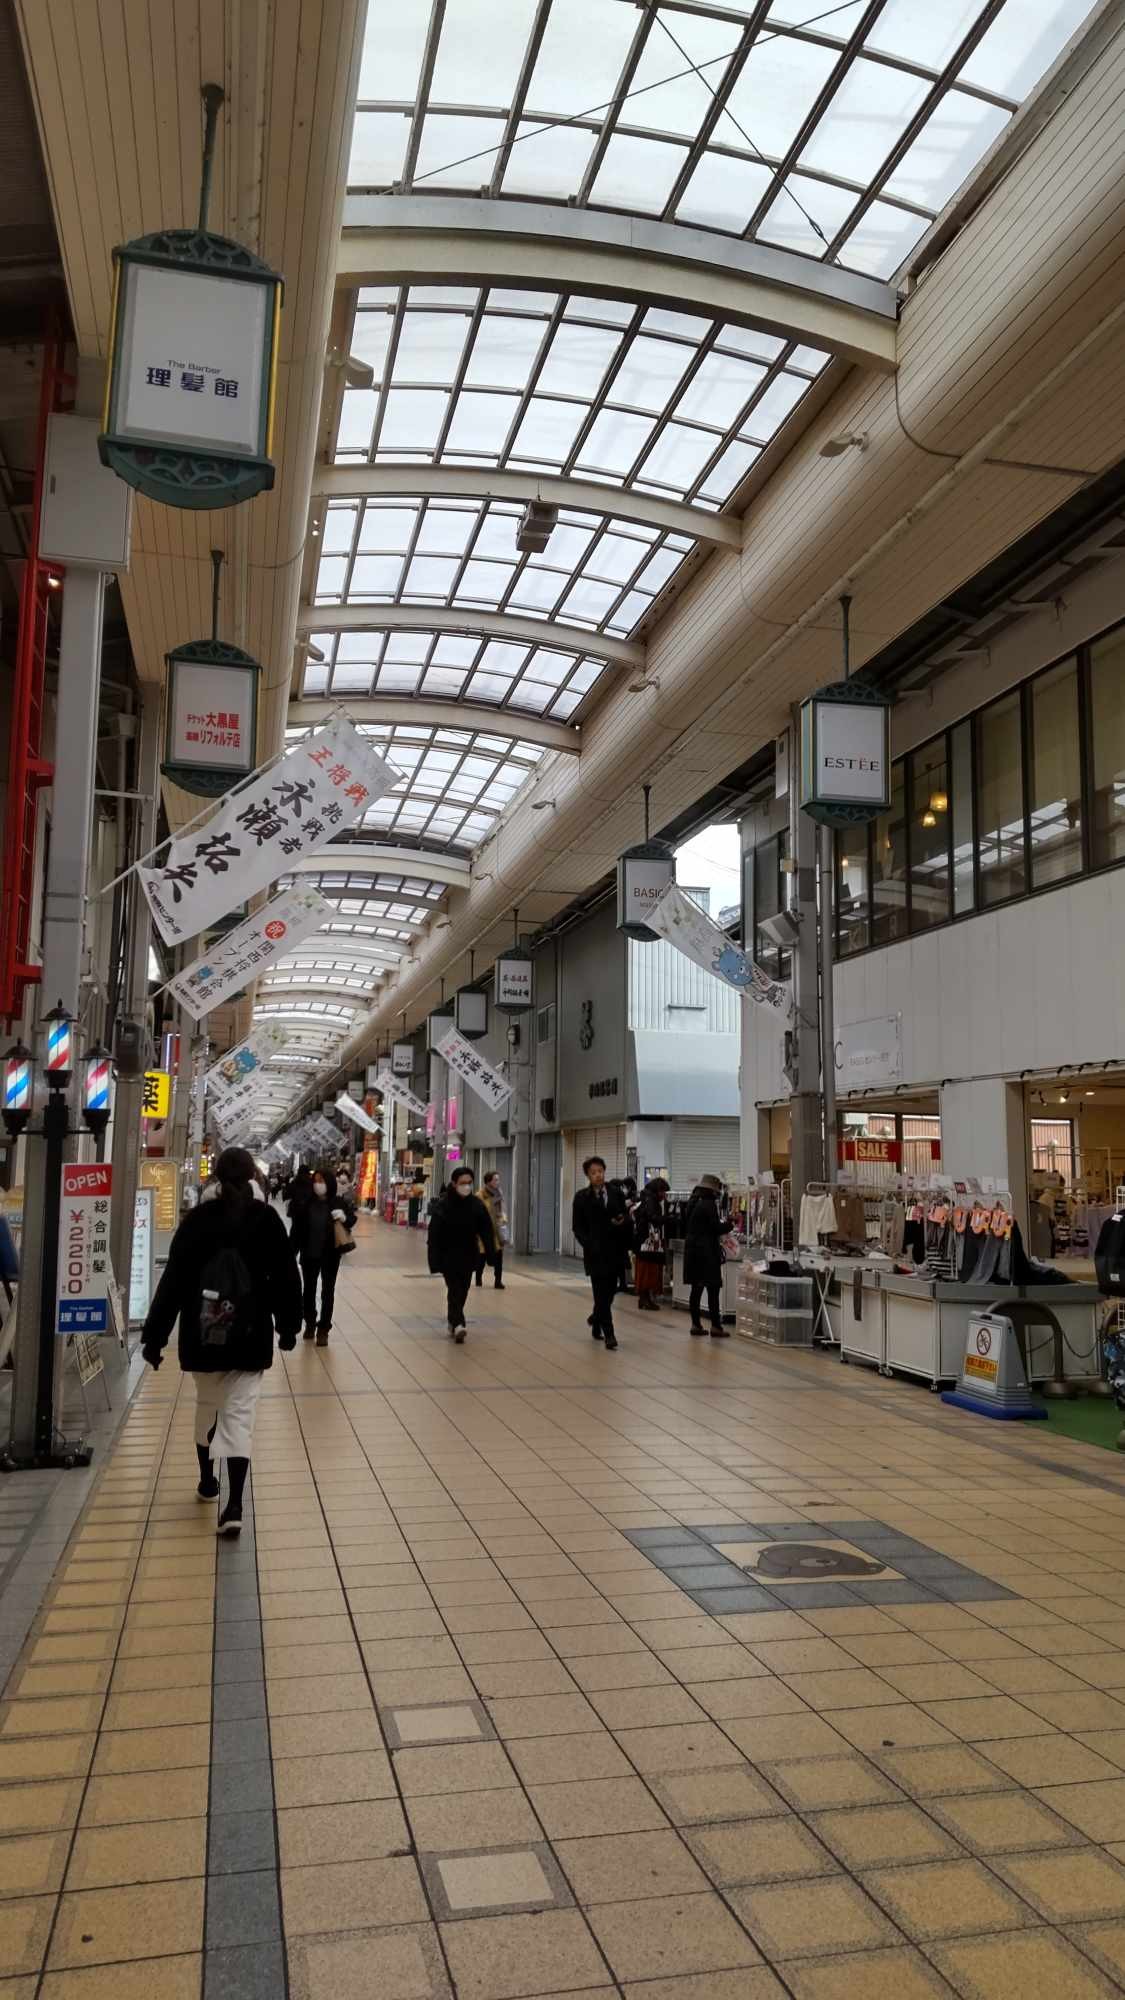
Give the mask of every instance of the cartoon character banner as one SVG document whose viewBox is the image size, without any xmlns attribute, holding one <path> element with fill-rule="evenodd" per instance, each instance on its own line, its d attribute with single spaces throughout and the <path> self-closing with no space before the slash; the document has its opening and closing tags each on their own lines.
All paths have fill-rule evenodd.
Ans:
<svg viewBox="0 0 1125 2000">
<path fill-rule="evenodd" d="M 646 913 L 645 923 L 703 969 L 752 1000 L 786 1014 L 792 1009 L 790 984 L 773 980 L 673 882 Z"/>
</svg>

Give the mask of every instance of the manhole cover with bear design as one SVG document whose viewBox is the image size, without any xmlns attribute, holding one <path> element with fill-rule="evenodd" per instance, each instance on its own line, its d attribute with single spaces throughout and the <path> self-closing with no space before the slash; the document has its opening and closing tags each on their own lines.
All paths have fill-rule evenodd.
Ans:
<svg viewBox="0 0 1125 2000">
<path fill-rule="evenodd" d="M 855 1554 L 823 1544 L 788 1542 L 770 1545 L 757 1552 L 753 1564 L 745 1566 L 748 1574 L 800 1580 L 852 1577 L 876 1577 L 885 1573 L 885 1566 Z"/>
</svg>

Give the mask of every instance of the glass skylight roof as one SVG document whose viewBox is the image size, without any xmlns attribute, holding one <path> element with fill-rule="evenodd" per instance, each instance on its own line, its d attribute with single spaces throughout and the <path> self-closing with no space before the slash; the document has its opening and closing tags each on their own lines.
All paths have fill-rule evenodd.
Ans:
<svg viewBox="0 0 1125 2000">
<path fill-rule="evenodd" d="M 635 213 L 775 244 L 881 277 L 893 275 L 1090 11 L 1087 0 L 862 0 L 681 0 L 637 6 L 633 0 L 437 0 L 396 7 L 383 0 L 369 11 L 349 176 L 354 190 L 482 194 Z"/>
<path fill-rule="evenodd" d="M 719 510 L 828 361 L 829 355 L 767 333 L 688 314 L 603 299 L 507 290 L 419 286 L 360 289 L 349 351 L 375 370 L 375 387 L 345 389 L 335 455 L 337 463 L 456 464 L 566 474 Z M 452 587 L 472 591 L 460 568 L 422 570 L 414 577 L 387 557 L 516 559 L 509 529 L 500 520 L 485 528 L 471 503 L 448 511 L 468 518 L 422 523 L 420 547 L 408 541 L 418 503 L 402 500 L 395 543 L 379 563 L 371 527 L 357 541 L 357 553 L 369 555 L 360 588 L 391 591 L 444 579 L 434 602 Z M 563 558 L 552 542 L 535 566 L 582 568 L 597 576 L 596 520 L 568 516 Z M 324 573 L 318 589 L 342 591 L 343 569 Z M 690 544 L 673 536 L 666 546 L 682 551 Z M 626 531 L 612 521 L 604 531 L 615 536 Z"/>
</svg>

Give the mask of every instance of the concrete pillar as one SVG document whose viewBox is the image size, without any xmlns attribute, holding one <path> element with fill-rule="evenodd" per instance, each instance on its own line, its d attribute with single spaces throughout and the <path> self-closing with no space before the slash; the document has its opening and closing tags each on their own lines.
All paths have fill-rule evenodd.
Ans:
<svg viewBox="0 0 1125 2000">
<path fill-rule="evenodd" d="M 797 1073 L 791 1100 L 792 1127 L 791 1156 L 792 1208 L 795 1228 L 807 1182 L 825 1179 L 822 1101 L 820 1091 L 820 1026 L 816 883 L 817 827 L 810 817 L 795 806 L 796 786 L 792 786 L 791 849 L 797 864 L 792 912 L 800 920 L 797 940 L 792 953 L 794 1010 L 791 1031 Z"/>
<path fill-rule="evenodd" d="M 134 1209 L 139 1167 L 143 1076 L 117 1076 L 112 1143 L 113 1193 L 111 1212 L 111 1253 L 115 1275 L 127 1292 L 130 1268 Z M 136 770 L 136 788 L 142 795 L 135 823 L 133 861 L 149 852 L 154 844 L 159 793 L 160 722 L 158 689 L 151 686 L 144 687 Z M 152 933 L 151 918 L 137 874 L 129 877 L 129 935 L 120 1016 L 126 1019 L 147 1019 L 148 956 Z"/>
<path fill-rule="evenodd" d="M 1010 1194 L 1013 1214 L 1027 1239 L 1028 1226 L 1028 1150 L 1022 1085 L 997 1079 L 942 1084 L 940 1092 L 942 1174 L 956 1180 L 991 1179 Z"/>
</svg>

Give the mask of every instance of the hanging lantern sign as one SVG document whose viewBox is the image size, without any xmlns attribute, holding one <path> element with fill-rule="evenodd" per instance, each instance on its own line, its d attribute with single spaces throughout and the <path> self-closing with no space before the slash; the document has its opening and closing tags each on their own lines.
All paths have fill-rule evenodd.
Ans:
<svg viewBox="0 0 1125 2000">
<path fill-rule="evenodd" d="M 453 1010 L 451 1006 L 446 1005 L 431 1014 L 427 1019 L 427 1050 L 431 1053 L 435 1052 L 441 1039 L 453 1024 Z"/>
<path fill-rule="evenodd" d="M 534 966 L 529 951 L 517 945 L 498 955 L 495 962 L 495 982 L 494 1001 L 497 1008 L 511 1015 L 521 1014 L 532 1009 L 534 994 Z"/>
<path fill-rule="evenodd" d="M 397 1077 L 412 1077 L 414 1066 L 414 1044 L 408 1040 L 393 1043 L 391 1061 L 392 1074 Z"/>
<path fill-rule="evenodd" d="M 273 487 L 272 431 L 282 280 L 266 263 L 242 246 L 206 228 L 217 113 L 224 93 L 214 84 L 203 87 L 206 116 L 199 222 L 197 228 L 165 228 L 115 248 L 107 396 L 98 451 L 103 463 L 146 496 L 175 507 L 205 509 L 231 506 Z"/>
<path fill-rule="evenodd" d="M 204 796 L 220 796 L 254 769 L 260 664 L 240 648 L 215 639 L 188 642 L 166 655 L 167 672 L 164 775 L 189 792 Z"/>
<path fill-rule="evenodd" d="M 844 680 L 825 686 L 801 705 L 801 806 L 815 821 L 835 828 L 866 824 L 890 807 L 889 704 L 878 691 L 854 680 Z"/>
<path fill-rule="evenodd" d="M 628 936 L 639 941 L 656 941 L 658 934 L 649 927 L 645 919 L 666 889 L 676 881 L 674 850 L 664 841 L 648 839 L 625 850 L 619 858 L 617 868 L 617 928 Z"/>
<path fill-rule="evenodd" d="M 458 1032 L 468 1040 L 480 1040 L 487 1031 L 487 996 L 485 992 L 472 988 L 464 988 L 455 996 L 454 1024 Z"/>
</svg>

